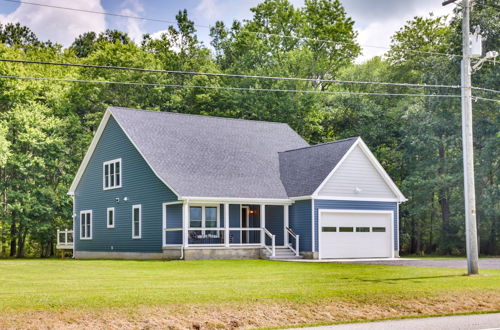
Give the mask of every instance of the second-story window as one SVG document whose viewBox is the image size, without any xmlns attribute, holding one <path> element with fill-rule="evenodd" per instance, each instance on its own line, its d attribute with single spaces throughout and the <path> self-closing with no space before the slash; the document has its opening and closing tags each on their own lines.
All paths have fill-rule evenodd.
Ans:
<svg viewBox="0 0 500 330">
<path fill-rule="evenodd" d="M 121 163 L 121 159 L 116 159 L 110 161 L 104 162 L 103 167 L 103 189 L 107 189 L 120 188 L 122 180 L 121 173 L 122 175 Z"/>
</svg>

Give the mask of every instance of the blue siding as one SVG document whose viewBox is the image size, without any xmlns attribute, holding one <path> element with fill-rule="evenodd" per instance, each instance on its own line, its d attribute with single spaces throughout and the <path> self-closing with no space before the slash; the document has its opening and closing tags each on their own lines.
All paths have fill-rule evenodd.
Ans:
<svg viewBox="0 0 500 330">
<path fill-rule="evenodd" d="M 75 238 L 75 248 L 79 251 L 109 251 L 132 252 L 162 252 L 162 203 L 177 200 L 177 196 L 159 180 L 123 132 L 112 116 L 110 118 L 75 192 L 75 209 L 76 213 Z M 122 188 L 103 190 L 103 162 L 119 158 L 122 158 Z M 92 240 L 79 240 L 80 225 L 80 210 L 93 210 L 92 229 Z M 132 206 L 136 204 L 142 204 L 142 239 L 132 239 Z M 108 207 L 115 207 L 115 228 L 106 229 L 106 211 Z M 174 221 L 175 217 L 173 215 L 168 221 Z M 119 203 L 115 202 L 116 197 L 120 199 Z M 123 201 L 124 197 L 128 198 L 127 202 Z"/>
<path fill-rule="evenodd" d="M 349 201 L 327 200 L 314 200 L 315 210 L 315 251 L 319 251 L 318 244 L 318 209 L 339 209 L 362 210 L 389 210 L 394 212 L 394 250 L 399 250 L 399 236 L 397 206 L 397 202 L 383 202 L 361 201 Z"/>
<path fill-rule="evenodd" d="M 312 251 L 312 227 L 311 229 L 312 222 L 311 215 L 312 217 L 311 200 L 301 200 L 297 201 L 289 207 L 289 225 L 292 230 L 300 236 L 299 241 L 300 247 L 300 251 Z"/>
<path fill-rule="evenodd" d="M 229 207 L 229 226 L 233 228 L 239 228 L 240 226 L 240 205 L 238 204 L 230 204 Z M 230 234 L 232 238 L 232 240 L 230 243 L 236 244 L 241 243 L 240 233 L 239 229 L 238 231 L 230 231 Z"/>
<path fill-rule="evenodd" d="M 182 228 L 182 210 L 183 204 L 175 204 L 173 205 L 167 205 L 166 208 L 167 215 L 167 219 L 166 228 Z M 165 233 L 166 237 L 166 244 L 182 244 L 182 231 L 172 231 Z"/>
<path fill-rule="evenodd" d="M 265 207 L 266 211 L 265 222 L 265 226 L 271 233 L 275 235 L 275 244 L 280 246 L 284 245 L 284 207 L 276 205 L 268 205 Z M 267 243 L 271 243 L 269 238 Z"/>
</svg>

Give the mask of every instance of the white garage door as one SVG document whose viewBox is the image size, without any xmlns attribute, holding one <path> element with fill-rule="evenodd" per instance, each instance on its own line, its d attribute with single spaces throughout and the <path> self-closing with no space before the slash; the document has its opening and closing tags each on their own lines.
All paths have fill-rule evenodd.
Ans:
<svg viewBox="0 0 500 330">
<path fill-rule="evenodd" d="M 328 211 L 319 211 L 319 238 L 320 258 L 367 258 L 392 257 L 392 212 L 368 212 L 346 211 Z"/>
</svg>

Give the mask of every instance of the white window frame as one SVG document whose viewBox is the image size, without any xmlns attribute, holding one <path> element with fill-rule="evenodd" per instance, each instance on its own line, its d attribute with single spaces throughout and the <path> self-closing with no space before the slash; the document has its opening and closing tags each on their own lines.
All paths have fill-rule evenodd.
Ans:
<svg viewBox="0 0 500 330">
<path fill-rule="evenodd" d="M 137 204 L 132 206 L 132 218 L 131 216 L 132 222 L 132 239 L 141 239 L 142 235 L 142 208 L 141 204 Z M 134 211 L 135 209 L 139 209 L 139 231 L 138 235 L 134 235 Z"/>
<path fill-rule="evenodd" d="M 107 190 L 120 188 L 122 187 L 123 179 L 123 173 L 122 158 L 117 158 L 119 159 L 115 159 L 107 161 L 103 163 L 103 173 L 102 171 L 103 179 L 103 190 Z M 111 164 L 116 164 L 114 163 L 119 163 L 120 172 L 119 174 L 119 178 L 120 184 L 118 185 L 110 186 L 106 187 L 106 179 L 105 170 L 106 166 L 110 165 Z M 114 181 L 115 183 L 116 181 L 116 171 L 113 175 L 115 176 Z"/>
<path fill-rule="evenodd" d="M 80 213 L 79 224 L 80 240 L 90 240 L 92 239 L 93 225 L 93 217 L 92 210 L 81 210 Z M 90 214 L 90 233 L 87 233 L 86 229 L 85 231 L 85 236 L 81 235 L 83 234 L 82 227 L 82 214 Z M 87 228 L 87 223 L 85 223 L 85 228 Z"/>
<path fill-rule="evenodd" d="M 108 207 L 106 211 L 106 227 L 109 228 L 115 228 L 115 208 L 113 207 Z M 109 212 L 112 211 L 112 223 L 110 226 Z"/>
<path fill-rule="evenodd" d="M 188 223 L 189 223 L 188 230 L 197 230 L 202 231 L 202 234 L 205 235 L 205 231 L 217 231 L 217 235 L 219 234 L 219 230 L 215 229 L 215 230 L 210 228 L 220 228 L 220 205 L 218 204 L 189 204 L 189 208 Z M 191 221 L 190 208 L 192 207 L 200 207 L 202 208 L 202 212 L 201 227 L 191 227 Z M 216 227 L 206 227 L 206 217 L 205 208 L 208 207 L 212 207 L 216 208 L 217 216 L 216 223 Z"/>
</svg>

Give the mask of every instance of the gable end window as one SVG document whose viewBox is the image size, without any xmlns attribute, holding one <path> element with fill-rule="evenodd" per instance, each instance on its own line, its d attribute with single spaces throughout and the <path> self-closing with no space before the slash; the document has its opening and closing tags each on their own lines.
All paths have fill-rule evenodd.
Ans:
<svg viewBox="0 0 500 330">
<path fill-rule="evenodd" d="M 117 188 L 121 188 L 122 178 L 122 174 L 121 159 L 117 159 L 109 161 L 103 163 L 103 188 L 104 190 Z"/>
<path fill-rule="evenodd" d="M 135 239 L 140 239 L 141 237 L 142 218 L 141 209 L 141 205 L 133 205 L 132 208 L 132 238 Z"/>
<path fill-rule="evenodd" d="M 86 210 L 80 212 L 80 239 L 86 239 L 84 240 L 92 239 L 92 210 Z"/>
<path fill-rule="evenodd" d="M 113 207 L 109 208 L 107 208 L 107 224 L 106 222 L 107 228 L 114 228 L 115 224 L 115 208 Z"/>
</svg>

